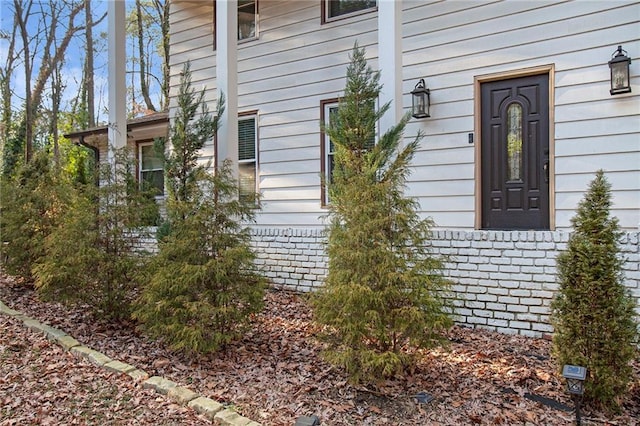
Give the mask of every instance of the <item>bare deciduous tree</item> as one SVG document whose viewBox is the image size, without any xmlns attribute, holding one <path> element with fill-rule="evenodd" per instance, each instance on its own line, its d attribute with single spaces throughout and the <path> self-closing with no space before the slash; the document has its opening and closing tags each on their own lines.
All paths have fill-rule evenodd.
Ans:
<svg viewBox="0 0 640 426">
<path fill-rule="evenodd" d="M 152 79 L 160 88 L 160 110 L 165 110 L 168 106 L 169 72 L 169 0 L 136 0 L 135 9 L 130 16 L 131 30 L 131 36 L 136 39 L 137 49 L 137 57 L 132 60 L 138 63 L 139 92 L 143 99 L 145 105 L 137 107 L 142 110 L 153 111 L 159 110 L 152 100 Z M 154 60 L 158 56 L 161 61 L 161 76 L 154 75 Z M 133 86 L 131 90 L 133 94 L 137 92 Z M 136 104 L 134 100 L 134 109 Z"/>
<path fill-rule="evenodd" d="M 94 70 L 94 59 L 93 24 L 93 20 L 91 10 L 91 0 L 85 0 L 86 32 L 85 30 L 86 52 L 83 83 L 86 96 L 87 124 L 90 128 L 96 126 L 95 111 Z"/>
<path fill-rule="evenodd" d="M 149 78 L 149 74 L 147 70 L 147 63 L 144 45 L 145 45 L 145 41 L 142 8 L 140 0 L 136 0 L 137 24 L 138 38 L 139 67 L 140 89 L 147 109 L 153 111 L 157 110 L 150 97 L 148 80 Z"/>
<path fill-rule="evenodd" d="M 43 18 L 38 22 L 36 34 L 27 30 L 29 22 L 34 13 L 32 9 L 36 3 L 32 0 L 14 0 L 15 14 L 23 45 L 25 77 L 25 162 L 30 161 L 33 155 L 33 131 L 35 123 L 36 112 L 41 105 L 43 92 L 58 63 L 62 62 L 68 46 L 73 36 L 86 27 L 75 23 L 76 16 L 84 9 L 84 2 L 50 0 L 47 11 L 47 19 L 44 18 L 45 12 L 43 4 L 39 4 Z M 58 43 L 56 35 L 60 25 L 60 20 L 66 18 L 67 22 L 62 37 Z M 36 57 L 40 62 L 38 73 L 32 88 L 33 66 Z"/>
<path fill-rule="evenodd" d="M 156 10 L 158 18 L 158 24 L 160 28 L 162 36 L 161 44 L 162 68 L 163 73 L 161 86 L 163 95 L 162 104 L 162 110 L 166 110 L 168 108 L 169 98 L 169 91 L 170 69 L 169 61 L 170 57 L 170 27 L 169 23 L 170 1 L 168 0 L 153 0 L 153 4 Z"/>
<path fill-rule="evenodd" d="M 2 96 L 2 101 L 0 105 L 1 110 L 0 133 L 0 149 L 4 152 L 6 141 L 8 140 L 11 126 L 12 114 L 11 102 L 12 96 L 12 88 L 11 83 L 18 54 L 15 50 L 15 46 L 17 29 L 17 21 L 14 15 L 14 21 L 13 30 L 9 33 L 3 31 L 0 38 L 9 40 L 9 43 L 6 55 L 4 67 L 0 69 L 0 92 Z"/>
</svg>

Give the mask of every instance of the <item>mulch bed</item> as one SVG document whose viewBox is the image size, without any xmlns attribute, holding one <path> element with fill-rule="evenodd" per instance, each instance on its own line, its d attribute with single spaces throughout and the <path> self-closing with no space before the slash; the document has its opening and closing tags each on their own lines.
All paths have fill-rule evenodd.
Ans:
<svg viewBox="0 0 640 426">
<path fill-rule="evenodd" d="M 133 322 L 113 324 L 93 317 L 87 308 L 41 302 L 30 286 L 6 275 L 0 275 L 0 299 L 9 306 L 72 335 L 82 343 L 111 357 L 136 366 L 153 375 L 161 375 L 206 396 L 235 407 L 241 414 L 265 425 L 292 425 L 299 416 L 316 414 L 324 425 L 569 425 L 574 423 L 573 404 L 549 354 L 551 345 L 548 340 L 506 335 L 454 326 L 447 334 L 450 343 L 447 347 L 421 351 L 416 369 L 397 379 L 385 381 L 376 386 L 352 386 L 342 372 L 321 359 L 322 345 L 314 338 L 318 330 L 312 321 L 311 311 L 303 296 L 274 290 L 265 295 L 265 310 L 254 318 L 252 329 L 239 341 L 214 355 L 192 358 L 170 351 L 160 343 L 150 340 L 140 333 Z M 615 416 L 583 408 L 583 424 L 614 425 L 636 425 L 640 416 L 640 358 L 634 362 L 635 379 L 623 402 L 623 411 Z M 57 358 L 64 355 L 56 353 L 37 351 L 40 358 Z M 416 396 L 422 393 L 434 398 L 424 404 Z M 184 417 L 184 424 L 203 420 Z M 92 392 L 84 387 L 78 387 L 77 392 Z M 8 320 L 0 316 L 0 325 Z"/>
</svg>

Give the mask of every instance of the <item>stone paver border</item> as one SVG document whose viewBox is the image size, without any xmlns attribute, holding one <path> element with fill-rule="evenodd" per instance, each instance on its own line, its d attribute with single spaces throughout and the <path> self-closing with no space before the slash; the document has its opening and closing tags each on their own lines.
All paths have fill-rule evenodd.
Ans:
<svg viewBox="0 0 640 426">
<path fill-rule="evenodd" d="M 65 332 L 28 317 L 20 312 L 10 308 L 0 300 L 0 314 L 4 314 L 22 321 L 23 325 L 34 332 L 44 334 L 48 340 L 79 357 L 87 359 L 93 364 L 112 372 L 119 373 L 129 376 L 133 380 L 142 384 L 143 388 L 151 389 L 176 403 L 190 408 L 216 424 L 224 426 L 261 426 L 261 424 L 240 415 L 232 409 L 226 408 L 220 403 L 210 398 L 199 395 L 191 390 L 172 381 L 159 376 L 149 377 L 148 373 L 129 364 L 111 358 L 82 344 Z"/>
</svg>

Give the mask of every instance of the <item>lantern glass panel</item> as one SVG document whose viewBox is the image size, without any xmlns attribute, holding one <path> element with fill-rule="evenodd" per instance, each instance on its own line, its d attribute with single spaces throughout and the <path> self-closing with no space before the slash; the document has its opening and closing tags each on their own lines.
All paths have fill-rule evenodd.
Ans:
<svg viewBox="0 0 640 426">
<path fill-rule="evenodd" d="M 429 93 L 425 90 L 421 90 L 412 93 L 412 115 L 416 118 L 420 118 L 429 117 Z"/>
<path fill-rule="evenodd" d="M 583 381 L 578 379 L 567 379 L 567 381 L 568 391 L 573 394 L 583 395 L 584 391 Z"/>
<path fill-rule="evenodd" d="M 629 76 L 628 61 L 621 61 L 619 62 L 611 63 L 611 92 L 618 92 L 629 89 Z"/>
<path fill-rule="evenodd" d="M 423 115 L 425 112 L 425 105 L 423 93 L 418 93 L 413 95 L 413 99 L 414 113 L 416 115 Z"/>
</svg>

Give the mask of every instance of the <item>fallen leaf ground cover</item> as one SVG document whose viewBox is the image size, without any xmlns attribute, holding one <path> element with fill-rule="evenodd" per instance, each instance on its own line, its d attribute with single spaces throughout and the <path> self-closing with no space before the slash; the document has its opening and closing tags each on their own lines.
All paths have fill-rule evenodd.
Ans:
<svg viewBox="0 0 640 426">
<path fill-rule="evenodd" d="M 173 403 L 150 390 L 143 389 L 127 378 L 109 372 L 73 355 L 47 340 L 44 335 L 35 333 L 24 327 L 19 320 L 5 316 L 0 316 L 0 425 L 88 425 L 107 424 L 170 425 L 176 424 L 205 425 L 210 423 L 191 410 Z"/>
<path fill-rule="evenodd" d="M 549 355 L 550 344 L 548 340 L 498 334 L 490 331 L 455 327 L 447 334 L 450 344 L 446 347 L 417 352 L 419 362 L 415 370 L 398 379 L 385 381 L 376 386 L 352 386 L 342 372 L 323 361 L 321 357 L 322 346 L 315 337 L 319 330 L 312 320 L 311 310 L 303 296 L 276 290 L 267 292 L 264 311 L 253 319 L 253 327 L 240 341 L 211 356 L 192 358 L 171 351 L 139 333 L 134 323 L 108 323 L 94 317 L 86 309 L 39 301 L 31 287 L 6 276 L 0 276 L 0 300 L 32 317 L 69 333 L 81 342 L 114 358 L 134 365 L 153 375 L 161 375 L 206 396 L 235 407 L 241 414 L 267 426 L 292 425 L 298 416 L 316 414 L 325 425 L 573 425 L 572 403 Z M 103 388 L 71 384 L 66 393 L 80 395 L 83 400 L 109 400 L 119 424 L 137 423 L 138 413 L 146 403 L 156 411 L 164 404 L 156 397 L 128 396 L 124 391 L 140 391 L 129 379 L 114 377 L 117 381 L 108 397 L 100 396 Z M 583 424 L 636 425 L 640 416 L 640 359 L 634 362 L 635 380 L 623 403 L 623 411 L 615 416 L 586 409 Z M 12 382 L 36 380 L 17 376 L 9 365 L 20 361 L 3 336 L 0 341 L 0 357 L 5 356 L 0 367 L 0 387 L 13 386 L 10 393 L 0 391 L 2 406 L 12 406 L 29 396 Z M 34 360 L 46 360 L 49 365 L 71 357 L 60 349 L 42 350 L 30 331 L 25 329 L 21 332 L 32 337 L 21 343 L 20 349 Z M 174 424 L 174 415 L 180 415 L 181 424 L 197 424 L 201 419 L 165 402 L 170 408 L 161 424 Z M 73 413 L 78 403 L 62 399 L 55 403 Z M 435 399 L 422 404 L 414 397 L 423 392 Z M 109 374 L 90 366 L 98 381 Z M 0 330 L 3 334 L 10 320 L 0 316 Z M 137 402 L 133 409 L 125 405 L 132 401 Z M 65 377 L 59 377 L 59 382 L 71 380 Z"/>
</svg>

